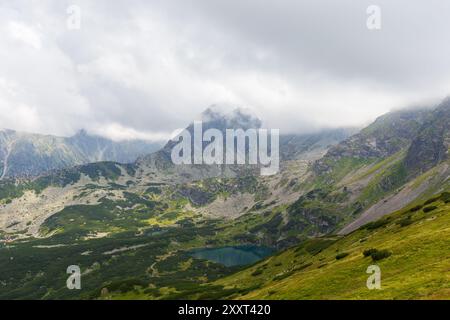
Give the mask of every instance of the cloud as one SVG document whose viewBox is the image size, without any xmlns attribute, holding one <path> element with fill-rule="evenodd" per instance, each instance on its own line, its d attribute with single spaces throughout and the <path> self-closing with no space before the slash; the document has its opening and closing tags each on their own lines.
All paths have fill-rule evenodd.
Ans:
<svg viewBox="0 0 450 320">
<path fill-rule="evenodd" d="M 117 139 L 141 138 L 160 139 L 193 120 L 207 107 L 214 104 L 226 104 L 250 109 L 262 119 L 266 125 L 287 132 L 302 132 L 324 127 L 361 125 L 394 108 L 430 103 L 447 95 L 450 82 L 450 45 L 447 34 L 450 29 L 450 2 L 443 0 L 422 2 L 377 0 L 382 18 L 381 31 L 368 30 L 366 26 L 367 8 L 373 1 L 330 0 L 310 1 L 278 0 L 262 1 L 186 0 L 124 1 L 88 0 L 66 1 L 32 1 L 19 0 L 2 5 L 0 12 L 0 112 L 5 115 L 0 120 L 0 127 L 63 135 L 69 135 L 82 128 Z M 77 5 L 81 10 L 81 30 L 67 29 L 67 7 Z"/>
<path fill-rule="evenodd" d="M 115 141 L 132 140 L 138 140 L 159 141 L 163 142 L 177 135 L 175 134 L 182 130 L 178 129 L 173 132 L 148 132 L 138 131 L 132 128 L 125 127 L 120 124 L 116 123 L 111 123 L 92 129 L 92 132 L 98 135 L 105 136 Z"/>
<path fill-rule="evenodd" d="M 42 47 L 40 35 L 36 31 L 29 27 L 23 24 L 17 22 L 11 21 L 8 26 L 9 32 L 11 37 L 23 42 L 24 43 L 29 45 L 38 50 Z"/>
</svg>

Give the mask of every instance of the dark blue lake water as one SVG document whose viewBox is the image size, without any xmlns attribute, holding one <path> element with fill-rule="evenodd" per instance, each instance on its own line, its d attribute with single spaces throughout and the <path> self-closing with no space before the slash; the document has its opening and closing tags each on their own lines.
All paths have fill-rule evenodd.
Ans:
<svg viewBox="0 0 450 320">
<path fill-rule="evenodd" d="M 212 248 L 196 249 L 191 251 L 191 255 L 196 258 L 201 259 L 212 261 L 224 265 L 228 267 L 235 266 L 239 266 L 252 264 L 272 254 L 274 250 L 268 247 L 254 246 L 246 245 L 248 246 L 232 246 L 228 247 Z"/>
</svg>

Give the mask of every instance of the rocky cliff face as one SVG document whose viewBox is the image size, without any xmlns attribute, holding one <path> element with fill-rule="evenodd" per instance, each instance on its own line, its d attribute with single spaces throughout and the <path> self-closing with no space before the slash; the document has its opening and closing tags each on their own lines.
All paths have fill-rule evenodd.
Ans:
<svg viewBox="0 0 450 320">
<path fill-rule="evenodd" d="M 379 159 L 388 157 L 409 146 L 420 130 L 423 124 L 425 116 L 427 115 L 427 110 L 419 109 L 421 110 L 407 110 L 392 112 L 380 117 L 373 123 L 357 134 L 352 136 L 330 149 L 324 157 L 315 163 L 314 167 L 314 171 L 318 174 L 329 172 L 333 163 L 343 158 L 372 159 Z"/>
<path fill-rule="evenodd" d="M 450 98 L 447 98 L 433 111 L 427 116 L 418 133 L 413 140 L 407 154 L 405 161 L 406 167 L 411 175 L 419 174 L 424 172 L 435 166 L 448 158 L 450 146 Z"/>
<path fill-rule="evenodd" d="M 329 149 L 350 137 L 359 130 L 355 128 L 339 128 L 337 129 L 330 129 L 308 134 L 289 134 L 280 136 L 280 155 L 282 160 L 294 160 L 300 158 L 304 158 L 308 153 L 315 152 L 325 152 Z"/>
</svg>

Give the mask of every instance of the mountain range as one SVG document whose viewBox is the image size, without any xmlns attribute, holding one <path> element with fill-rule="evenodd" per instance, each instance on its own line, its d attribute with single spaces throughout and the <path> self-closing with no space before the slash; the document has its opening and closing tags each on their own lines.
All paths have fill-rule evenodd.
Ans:
<svg viewBox="0 0 450 320">
<path fill-rule="evenodd" d="M 251 165 L 173 165 L 169 154 L 175 142 L 170 141 L 158 151 L 138 158 L 134 163 L 98 162 L 63 168 L 29 179 L 11 179 L 0 181 L 0 236 L 5 244 L 0 257 L 0 298 L 67 299 L 159 299 L 322 298 L 449 298 L 448 276 L 449 202 L 450 98 L 432 108 L 408 109 L 392 112 L 380 117 L 364 129 L 335 129 L 300 135 L 282 135 L 280 139 L 281 171 L 274 176 L 259 176 Z M 259 120 L 239 110 L 224 115 L 208 109 L 203 115 L 205 128 L 247 128 L 261 125 Z M 211 262 L 211 250 L 221 250 L 219 256 L 231 251 L 243 256 L 260 255 L 263 260 L 250 266 Z M 369 291 L 365 286 L 366 268 L 375 262 L 384 270 L 384 291 Z M 83 271 L 83 291 L 67 291 L 65 269 L 70 265 L 79 265 Z"/>
<path fill-rule="evenodd" d="M 160 148 L 161 144 L 140 140 L 133 140 L 117 142 L 98 136 L 88 134 L 85 130 L 81 130 L 71 137 L 60 137 L 19 132 L 7 129 L 0 131 L 0 179 L 10 178 L 33 177 L 55 169 L 60 169 L 88 163 L 104 161 L 113 161 L 125 163 L 130 163 L 135 161 L 139 157 L 154 152 Z"/>
</svg>

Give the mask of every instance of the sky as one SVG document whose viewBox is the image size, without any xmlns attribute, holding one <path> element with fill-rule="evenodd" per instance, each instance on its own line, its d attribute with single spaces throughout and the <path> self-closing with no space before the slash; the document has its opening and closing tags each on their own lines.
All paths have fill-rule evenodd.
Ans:
<svg viewBox="0 0 450 320">
<path fill-rule="evenodd" d="M 372 0 L 150 0 L 0 0 L 0 127 L 30 132 L 68 136 L 81 129 L 118 140 L 139 138 L 162 141 L 189 123 L 211 105 L 245 108 L 259 117 L 267 128 L 278 128 L 283 133 L 302 133 L 323 128 L 364 125 L 390 110 L 413 106 L 432 105 L 450 94 L 450 1 Z M 376 22 L 377 29 L 368 28 L 368 19 Z M 374 5 L 380 10 L 375 13 L 369 7 Z"/>
</svg>

